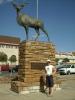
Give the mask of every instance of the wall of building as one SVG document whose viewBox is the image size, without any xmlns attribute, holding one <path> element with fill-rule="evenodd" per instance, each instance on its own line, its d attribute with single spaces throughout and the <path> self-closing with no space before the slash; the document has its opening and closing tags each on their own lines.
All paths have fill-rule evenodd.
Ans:
<svg viewBox="0 0 75 100">
<path fill-rule="evenodd" d="M 71 63 L 75 63 L 75 56 L 71 53 L 56 53 L 55 57 L 62 61 L 64 58 L 68 58 Z"/>
<path fill-rule="evenodd" d="M 11 65 L 10 60 L 9 62 L 9 58 L 13 55 L 15 55 L 17 60 L 15 63 L 11 63 L 17 65 L 19 64 L 19 49 L 20 39 L 18 37 L 6 36 L 0 35 L 0 52 L 2 52 L 6 54 L 8 58 L 7 64 Z M 1 62 L 0 63 L 1 64 L 6 64 L 6 61 L 5 63 Z"/>
<path fill-rule="evenodd" d="M 9 44 L 10 45 L 6 44 L 0 44 L 0 52 L 3 52 L 7 55 L 8 59 L 12 56 L 13 55 L 15 55 L 17 60 L 15 64 L 18 65 L 19 61 L 19 45 Z M 11 64 L 9 60 L 6 62 L 10 64 Z M 0 63 L 1 65 L 1 61 Z M 13 62 L 13 64 L 14 64 L 14 63 Z"/>
</svg>

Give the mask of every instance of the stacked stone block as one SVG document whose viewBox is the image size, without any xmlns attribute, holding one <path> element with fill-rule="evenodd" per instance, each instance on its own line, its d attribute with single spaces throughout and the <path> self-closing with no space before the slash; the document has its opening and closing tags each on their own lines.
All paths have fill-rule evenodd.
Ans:
<svg viewBox="0 0 75 100">
<path fill-rule="evenodd" d="M 46 61 L 49 57 L 51 60 L 53 65 L 54 63 L 55 65 L 55 49 L 53 44 L 51 43 L 46 42 L 30 41 L 24 41 L 22 42 L 21 42 L 19 50 L 19 59 L 20 67 L 18 73 L 18 80 L 16 81 L 12 81 L 11 84 L 11 89 L 16 92 L 29 91 L 34 91 L 35 89 L 37 92 L 40 86 L 40 79 L 44 74 L 44 68 L 46 64 Z"/>
</svg>

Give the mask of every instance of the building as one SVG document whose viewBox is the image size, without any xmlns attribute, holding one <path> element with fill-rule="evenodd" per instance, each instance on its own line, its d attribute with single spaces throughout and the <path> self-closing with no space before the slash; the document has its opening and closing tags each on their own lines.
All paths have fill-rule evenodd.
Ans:
<svg viewBox="0 0 75 100">
<path fill-rule="evenodd" d="M 20 39 L 16 37 L 5 36 L 1 36 L 0 34 L 0 52 L 2 52 L 6 54 L 8 58 L 7 64 L 8 62 L 9 66 L 11 64 L 9 60 L 9 58 L 13 55 L 15 55 L 17 60 L 15 63 L 17 66 L 19 63 L 19 49 Z M 1 61 L 0 63 L 1 65 Z"/>
<path fill-rule="evenodd" d="M 15 64 L 18 65 L 19 63 L 19 50 L 20 38 L 8 36 L 4 36 L 0 35 L 0 52 L 3 52 L 7 55 L 8 59 L 7 63 L 10 65 L 11 63 L 10 64 L 9 58 L 13 55 L 15 55 L 17 60 Z M 55 57 L 59 59 L 59 62 L 62 62 L 64 58 L 68 58 L 71 63 L 75 63 L 75 54 L 74 56 L 75 52 L 74 54 L 71 52 L 56 52 Z M 0 63 L 1 65 L 1 61 Z"/>
<path fill-rule="evenodd" d="M 60 53 L 56 53 L 55 57 L 58 58 L 60 63 L 62 62 L 64 58 L 68 58 L 69 59 L 69 63 L 75 63 L 75 54 L 74 56 L 72 52 L 58 52 Z"/>
</svg>

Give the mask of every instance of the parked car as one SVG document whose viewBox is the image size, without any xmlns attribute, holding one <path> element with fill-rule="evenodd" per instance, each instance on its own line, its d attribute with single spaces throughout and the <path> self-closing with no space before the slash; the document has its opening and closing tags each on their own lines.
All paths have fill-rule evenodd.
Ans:
<svg viewBox="0 0 75 100">
<path fill-rule="evenodd" d="M 62 65 L 62 66 L 57 68 L 57 71 L 61 74 L 68 74 L 75 73 L 75 64 L 64 64 L 66 65 Z"/>
<path fill-rule="evenodd" d="M 9 71 L 9 65 L 0 65 L 0 71 Z"/>
<path fill-rule="evenodd" d="M 16 65 L 13 69 L 14 72 L 18 72 L 19 66 L 20 65 Z"/>
<path fill-rule="evenodd" d="M 15 65 L 17 66 L 11 67 L 9 68 L 9 72 L 18 72 L 19 65 Z"/>
</svg>

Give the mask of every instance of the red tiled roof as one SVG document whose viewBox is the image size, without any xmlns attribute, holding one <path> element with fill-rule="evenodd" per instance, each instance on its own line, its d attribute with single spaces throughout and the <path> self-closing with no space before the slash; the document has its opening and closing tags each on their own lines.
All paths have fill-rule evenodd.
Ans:
<svg viewBox="0 0 75 100">
<path fill-rule="evenodd" d="M 0 44 L 5 44 L 3 43 L 12 44 L 19 44 L 20 42 L 20 38 L 8 36 L 4 36 L 0 35 Z"/>
</svg>

